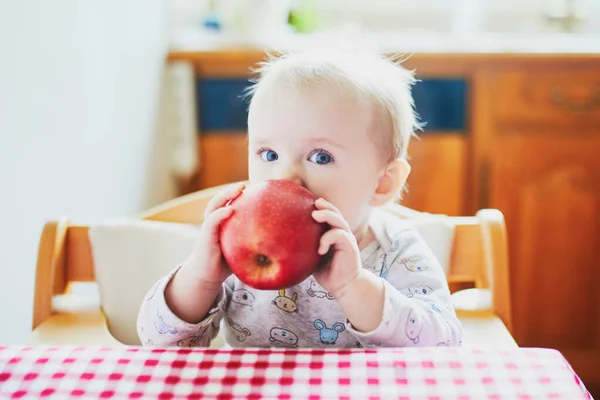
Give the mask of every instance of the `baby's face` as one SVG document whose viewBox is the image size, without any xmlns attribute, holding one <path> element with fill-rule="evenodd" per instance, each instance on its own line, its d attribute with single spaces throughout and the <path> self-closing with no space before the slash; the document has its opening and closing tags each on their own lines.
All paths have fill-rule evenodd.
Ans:
<svg viewBox="0 0 600 400">
<path fill-rule="evenodd" d="M 285 179 L 293 181 L 307 188 L 317 196 L 326 199 L 339 209 L 354 231 L 362 227 L 368 217 L 370 202 L 386 164 L 371 135 L 383 134 L 372 129 L 373 112 L 367 105 L 359 105 L 352 96 L 342 94 L 329 85 L 314 86 L 300 89 L 281 84 L 263 88 L 256 93 L 249 113 L 249 181 L 272 179 Z"/>
</svg>

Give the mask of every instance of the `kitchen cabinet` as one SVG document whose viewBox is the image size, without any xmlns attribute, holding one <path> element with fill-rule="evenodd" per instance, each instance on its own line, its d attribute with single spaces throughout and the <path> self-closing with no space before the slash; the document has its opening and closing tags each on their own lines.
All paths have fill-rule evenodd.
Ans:
<svg viewBox="0 0 600 400">
<path fill-rule="evenodd" d="M 600 247 L 600 68 L 549 62 L 541 67 L 535 64 L 488 71 L 481 81 L 487 94 L 482 103 L 489 105 L 486 119 L 478 125 L 487 144 L 480 159 L 486 167 L 483 173 L 486 206 L 500 209 L 505 215 L 509 237 L 512 297 L 514 304 L 514 334 L 520 345 L 557 348 L 571 361 L 584 381 L 597 388 L 600 374 Z"/>
</svg>

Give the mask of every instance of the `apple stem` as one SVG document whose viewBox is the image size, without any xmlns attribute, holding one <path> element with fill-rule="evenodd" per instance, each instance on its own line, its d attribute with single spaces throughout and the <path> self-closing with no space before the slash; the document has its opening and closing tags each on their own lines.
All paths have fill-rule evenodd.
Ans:
<svg viewBox="0 0 600 400">
<path fill-rule="evenodd" d="M 256 261 L 259 266 L 262 267 L 266 267 L 272 264 L 271 260 L 265 255 L 263 254 L 258 254 L 256 257 Z"/>
</svg>

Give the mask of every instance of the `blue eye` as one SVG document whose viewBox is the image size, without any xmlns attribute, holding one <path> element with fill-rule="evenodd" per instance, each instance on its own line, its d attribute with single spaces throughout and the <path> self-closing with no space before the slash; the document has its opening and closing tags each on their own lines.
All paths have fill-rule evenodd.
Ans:
<svg viewBox="0 0 600 400">
<path fill-rule="evenodd" d="M 333 160 L 332 156 L 326 152 L 318 151 L 319 152 L 315 152 L 310 156 L 309 160 L 318 164 L 322 164 L 322 165 L 331 163 Z"/>
<path fill-rule="evenodd" d="M 278 158 L 278 154 L 275 152 L 271 150 L 262 150 L 260 153 L 261 156 L 263 160 L 269 162 L 276 161 Z"/>
</svg>

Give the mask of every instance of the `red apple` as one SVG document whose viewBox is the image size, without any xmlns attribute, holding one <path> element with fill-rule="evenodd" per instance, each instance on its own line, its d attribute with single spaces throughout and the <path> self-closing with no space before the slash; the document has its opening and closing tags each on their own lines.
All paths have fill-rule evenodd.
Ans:
<svg viewBox="0 0 600 400">
<path fill-rule="evenodd" d="M 245 284 L 258 290 L 277 290 L 287 288 L 300 283 L 309 277 L 326 258 L 318 254 L 320 238 L 329 228 L 328 224 L 316 222 L 312 217 L 312 211 L 316 209 L 314 203 L 317 198 L 308 190 L 298 184 L 285 180 L 268 180 L 256 183 L 248 184 L 241 194 L 230 203 L 233 209 L 233 214 L 222 223 L 220 237 L 222 252 L 225 259 L 232 272 Z"/>
</svg>

